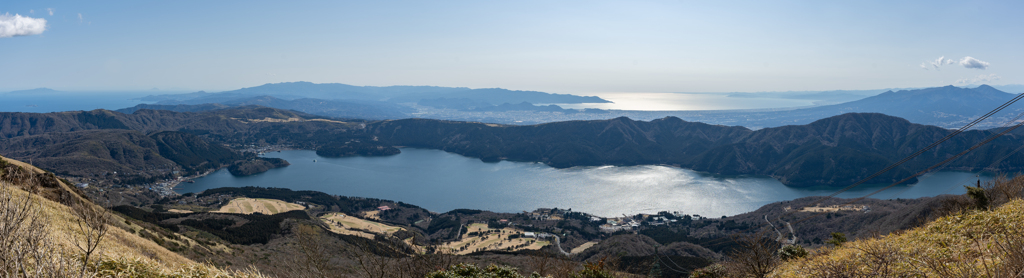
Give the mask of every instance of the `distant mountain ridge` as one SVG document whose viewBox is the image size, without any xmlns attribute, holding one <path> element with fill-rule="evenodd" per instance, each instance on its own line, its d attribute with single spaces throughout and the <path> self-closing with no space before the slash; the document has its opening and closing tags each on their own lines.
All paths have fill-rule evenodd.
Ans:
<svg viewBox="0 0 1024 278">
<path fill-rule="evenodd" d="M 937 120 L 947 121 L 951 124 L 961 122 L 965 123 L 970 119 L 980 116 L 1013 98 L 1015 95 L 1000 91 L 990 86 L 984 85 L 971 89 L 950 86 L 895 92 L 890 91 L 860 100 L 846 103 L 805 109 L 809 111 L 833 111 L 837 113 L 857 112 L 862 113 L 880 113 L 903 118 L 916 123 L 925 123 Z"/>
<path fill-rule="evenodd" d="M 7 92 L 5 93 L 14 95 L 19 94 L 42 94 L 55 93 L 59 93 L 60 91 L 55 90 L 48 88 L 37 88 L 35 89 L 19 90 Z"/>
<path fill-rule="evenodd" d="M 289 100 L 293 99 L 310 98 L 329 100 L 351 100 L 386 101 L 395 103 L 406 102 L 415 102 L 425 98 L 458 98 L 478 100 L 496 105 L 504 103 L 516 103 L 524 101 L 535 103 L 605 103 L 609 101 L 597 97 L 547 93 L 534 91 L 517 91 L 497 88 L 475 89 L 460 87 L 412 86 L 389 86 L 385 87 L 357 86 L 335 83 L 318 84 L 309 82 L 287 82 L 270 84 L 217 93 L 198 92 L 189 94 L 148 96 L 140 99 L 146 101 L 157 101 L 161 104 L 186 104 L 219 103 L 236 99 L 260 96 L 269 96 Z"/>
<path fill-rule="evenodd" d="M 300 82 L 272 84 L 217 94 L 201 93 L 188 94 L 187 100 L 162 100 L 163 104 L 196 104 L 213 102 L 228 105 L 235 103 L 254 104 L 332 117 L 374 119 L 398 119 L 417 117 L 463 121 L 479 121 L 503 124 L 533 124 L 562 121 L 607 119 L 624 116 L 641 120 L 652 120 L 671 116 L 690 121 L 727 125 L 738 125 L 756 129 L 789 125 L 807 124 L 817 120 L 847 113 L 881 113 L 907 119 L 911 122 L 948 128 L 958 128 L 1016 96 L 986 85 L 970 88 L 950 86 L 920 89 L 890 91 L 844 103 L 797 109 L 680 111 L 641 111 L 586 109 L 565 109 L 555 106 L 533 105 L 539 103 L 567 103 L 573 101 L 543 99 L 559 95 L 544 94 L 542 99 L 533 99 L 525 92 L 515 101 L 507 101 L 514 91 L 498 90 L 496 97 L 482 98 L 490 94 L 491 89 L 395 86 L 391 87 L 362 87 L 339 84 L 316 84 Z M 799 95 L 779 93 L 767 94 L 797 98 L 823 99 L 823 95 L 830 96 L 821 102 L 827 103 L 834 100 L 858 98 L 855 94 L 866 94 L 870 91 L 845 92 L 841 91 Z M 996 127 L 1024 110 L 1023 104 L 1010 107 L 975 127 L 981 129 Z M 298 98 L 285 89 L 306 90 L 303 94 L 316 97 L 310 99 Z M 323 98 L 339 95 L 366 99 L 328 100 Z M 729 97 L 760 97 L 753 93 L 732 93 Z M 417 103 L 415 110 L 395 103 Z M 357 90 L 333 95 L 327 92 L 340 92 L 346 90 Z M 422 93 L 404 94 L 406 89 Z M 280 95 L 253 95 L 275 92 Z M 371 95 L 382 99 L 369 100 Z M 188 108 L 168 108 L 177 111 Z"/>
<path fill-rule="evenodd" d="M 910 90 L 889 91 L 873 96 L 850 102 L 808 108 L 753 111 L 735 110 L 675 111 L 624 111 L 606 110 L 608 115 L 627 115 L 632 118 L 645 120 L 661 118 L 668 116 L 678 117 L 684 120 L 726 125 L 739 125 L 755 129 L 808 124 L 818 120 L 847 113 L 880 113 L 906 119 L 915 123 L 946 128 L 958 128 L 1012 99 L 1016 94 L 1005 93 L 991 86 L 983 85 L 974 88 L 965 88 L 950 86 Z M 997 127 L 1024 111 L 1024 103 L 1017 103 L 977 125 L 974 129 L 985 129 Z"/>
<path fill-rule="evenodd" d="M 217 109 L 208 105 L 225 105 L 229 106 L 258 105 L 282 109 L 287 109 L 331 117 L 367 119 L 398 119 L 412 117 L 417 110 L 397 103 L 415 103 L 433 99 L 449 99 L 486 105 L 499 105 L 505 103 L 604 103 L 609 101 L 597 97 L 547 93 L 534 91 L 516 91 L 497 88 L 479 89 L 425 86 L 392 86 L 386 87 L 356 86 L 335 83 L 321 84 L 306 82 L 291 82 L 270 84 L 217 93 L 198 92 L 186 94 L 154 95 L 140 98 L 144 101 L 154 101 L 156 104 L 143 104 L 119 110 L 128 114 L 139 109 L 168 109 L 173 111 L 192 112 L 186 110 L 209 109 Z M 202 107 L 190 107 L 181 105 L 206 105 Z"/>
<path fill-rule="evenodd" d="M 234 99 L 220 103 L 186 104 L 163 105 L 159 104 L 140 104 L 132 107 L 115 110 L 122 113 L 129 114 L 142 109 L 175 111 L 176 112 L 197 112 L 217 110 L 233 107 L 251 106 L 255 105 L 295 111 L 338 118 L 378 120 L 404 118 L 414 111 L 413 109 L 387 102 L 354 100 L 330 100 L 303 98 L 302 99 L 286 100 L 270 96 L 257 96 L 257 97 Z"/>
</svg>

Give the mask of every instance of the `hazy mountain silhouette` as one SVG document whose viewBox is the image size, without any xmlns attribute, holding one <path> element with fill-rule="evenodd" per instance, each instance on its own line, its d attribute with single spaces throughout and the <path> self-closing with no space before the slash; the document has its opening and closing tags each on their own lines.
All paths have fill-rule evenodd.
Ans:
<svg viewBox="0 0 1024 278">
<path fill-rule="evenodd" d="M 217 93 L 198 92 L 189 94 L 149 96 L 141 99 L 148 101 L 158 101 L 162 104 L 187 104 L 218 103 L 245 98 L 260 96 L 270 96 L 288 100 L 306 98 L 312 98 L 330 100 L 353 100 L 386 101 L 397 103 L 406 102 L 416 102 L 422 99 L 431 98 L 462 98 L 483 101 L 495 105 L 506 103 L 516 103 L 524 101 L 534 103 L 602 103 L 609 102 L 598 97 L 589 97 L 561 94 L 555 94 L 533 91 L 519 91 L 496 88 L 474 89 L 459 87 L 411 86 L 389 86 L 385 87 L 363 86 L 357 86 L 335 83 L 318 84 L 309 82 L 290 82 L 286 83 L 276 83 Z"/>
</svg>

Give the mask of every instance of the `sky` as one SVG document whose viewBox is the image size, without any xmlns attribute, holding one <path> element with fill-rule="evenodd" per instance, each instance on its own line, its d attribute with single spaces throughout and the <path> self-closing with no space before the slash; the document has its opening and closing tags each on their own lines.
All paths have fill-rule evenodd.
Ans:
<svg viewBox="0 0 1024 278">
<path fill-rule="evenodd" d="M 17 1 L 0 3 L 0 92 L 44 87 L 67 91 L 138 90 L 184 91 L 224 91 L 270 83 L 301 81 L 369 86 L 420 85 L 545 91 L 550 93 L 595 94 L 605 92 L 735 92 L 829 90 L 848 90 L 990 84 L 1024 84 L 1024 8 L 1023 1 L 87 1 Z"/>
</svg>

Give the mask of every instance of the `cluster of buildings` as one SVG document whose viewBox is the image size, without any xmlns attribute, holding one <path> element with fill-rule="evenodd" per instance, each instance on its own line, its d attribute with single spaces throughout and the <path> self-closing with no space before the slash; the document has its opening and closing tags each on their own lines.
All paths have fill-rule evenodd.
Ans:
<svg viewBox="0 0 1024 278">
<path fill-rule="evenodd" d="M 833 205 L 829 206 L 823 206 L 805 207 L 799 210 L 801 212 L 827 212 L 850 211 L 859 211 L 867 213 L 871 211 L 870 207 L 866 205 Z M 787 211 L 792 210 L 791 206 L 783 208 Z"/>
<path fill-rule="evenodd" d="M 639 227 L 641 223 L 631 218 L 627 218 L 612 218 L 606 219 L 606 223 L 599 227 L 602 232 L 607 232 L 611 233 L 623 230 L 633 230 Z"/>
<path fill-rule="evenodd" d="M 531 219 L 538 220 L 564 220 L 563 216 L 558 209 L 541 209 L 537 209 L 532 212 L 526 213 Z"/>
</svg>

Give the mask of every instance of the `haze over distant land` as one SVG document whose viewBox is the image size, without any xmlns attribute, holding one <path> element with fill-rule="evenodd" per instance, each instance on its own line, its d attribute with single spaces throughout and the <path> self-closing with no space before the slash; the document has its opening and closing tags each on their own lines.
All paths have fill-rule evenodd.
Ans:
<svg viewBox="0 0 1024 278">
<path fill-rule="evenodd" d="M 902 117 L 912 122 L 949 128 L 956 128 L 1011 99 L 1014 95 L 987 85 L 964 87 L 949 86 L 923 89 L 804 92 L 776 92 L 715 94 L 705 93 L 671 94 L 641 94 L 627 106 L 647 109 L 579 109 L 586 106 L 611 106 L 616 104 L 601 98 L 499 89 L 479 89 L 412 86 L 364 87 L 341 84 L 318 84 L 305 82 L 271 84 L 225 92 L 153 95 L 140 99 L 158 102 L 117 110 L 123 113 L 132 113 L 140 109 L 155 109 L 192 112 L 248 105 L 259 105 L 331 117 L 365 119 L 387 119 L 424 118 L 521 125 L 574 120 L 596 120 L 626 117 L 636 120 L 652 120 L 672 116 L 686 120 L 712 124 L 744 126 L 755 129 L 788 125 L 806 124 L 819 119 L 852 112 L 872 112 Z M 1023 109 L 1013 106 L 975 128 L 993 128 Z M 802 107 L 773 106 L 744 109 L 744 102 L 766 105 L 799 103 Z M 556 105 L 542 105 L 537 103 L 560 103 Z"/>
</svg>

